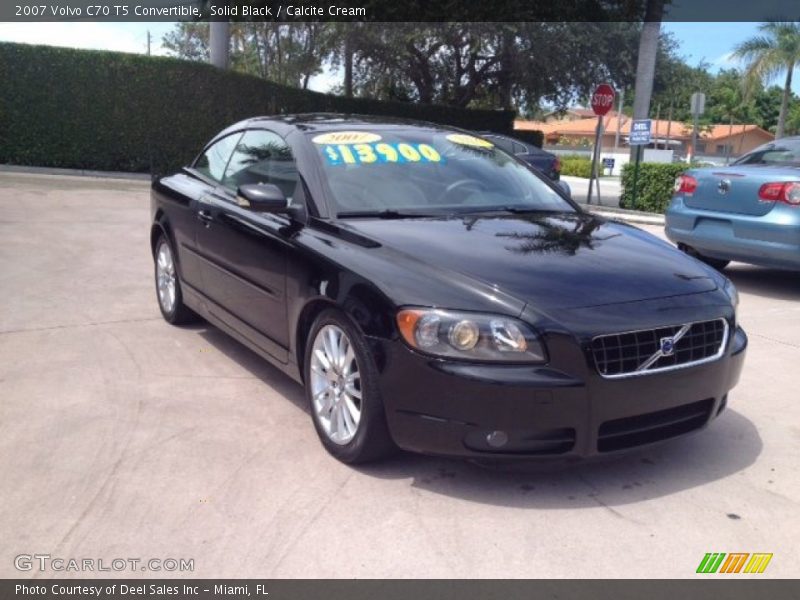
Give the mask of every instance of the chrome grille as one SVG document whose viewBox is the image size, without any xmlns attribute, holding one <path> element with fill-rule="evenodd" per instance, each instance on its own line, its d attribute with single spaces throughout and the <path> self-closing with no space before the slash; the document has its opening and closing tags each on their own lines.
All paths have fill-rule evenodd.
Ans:
<svg viewBox="0 0 800 600">
<path fill-rule="evenodd" d="M 692 366 L 717 359 L 723 354 L 728 335 L 728 325 L 725 319 L 699 322 L 599 336 L 592 340 L 591 349 L 597 370 L 604 378 L 619 378 L 647 374 Z"/>
</svg>

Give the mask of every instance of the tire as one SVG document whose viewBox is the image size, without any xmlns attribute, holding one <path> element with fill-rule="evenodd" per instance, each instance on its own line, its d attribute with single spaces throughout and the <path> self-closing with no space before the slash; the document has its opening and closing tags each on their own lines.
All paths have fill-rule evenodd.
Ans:
<svg viewBox="0 0 800 600">
<path fill-rule="evenodd" d="M 679 249 L 685 253 L 701 261 L 719 271 L 722 271 L 731 262 L 728 260 L 718 259 L 702 255 L 695 249 L 689 246 L 684 245 L 680 245 Z"/>
<path fill-rule="evenodd" d="M 199 321 L 199 316 L 183 303 L 180 281 L 177 271 L 174 251 L 172 245 L 166 236 L 162 234 L 156 241 L 154 256 L 154 272 L 156 295 L 159 308 L 164 319 L 172 325 L 181 325 Z"/>
<path fill-rule="evenodd" d="M 698 254 L 697 257 L 698 259 L 719 271 L 724 270 L 730 262 L 729 260 L 725 260 L 708 257 Z"/>
<path fill-rule="evenodd" d="M 326 309 L 314 320 L 307 337 L 304 363 L 305 391 L 315 428 L 323 445 L 329 453 L 342 462 L 349 464 L 365 463 L 387 457 L 395 450 L 386 422 L 384 406 L 379 389 L 377 369 L 362 333 L 343 313 L 334 309 Z"/>
</svg>

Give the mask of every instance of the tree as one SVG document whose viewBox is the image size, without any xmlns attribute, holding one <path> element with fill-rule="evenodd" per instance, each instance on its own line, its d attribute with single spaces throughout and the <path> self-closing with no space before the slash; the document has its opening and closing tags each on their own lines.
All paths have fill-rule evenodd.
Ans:
<svg viewBox="0 0 800 600">
<path fill-rule="evenodd" d="M 776 129 L 776 138 L 783 137 L 791 93 L 793 71 L 800 62 L 800 22 L 768 22 L 758 26 L 761 34 L 739 44 L 734 48 L 734 56 L 746 62 L 746 74 L 751 83 L 756 81 L 768 83 L 785 71 L 786 73 L 781 104 Z"/>
<path fill-rule="evenodd" d="M 183 59 L 190 60 L 208 62 L 210 53 L 209 46 L 209 24 L 201 22 L 183 22 L 176 25 L 174 29 L 163 36 L 162 45 L 173 55 Z"/>
<path fill-rule="evenodd" d="M 785 130 L 788 135 L 796 135 L 800 134 L 800 102 L 795 102 L 788 113 L 785 125 L 786 129 Z"/>
<path fill-rule="evenodd" d="M 753 107 L 756 124 L 765 130 L 775 132 L 776 130 L 779 117 L 783 93 L 780 87 L 776 86 L 772 86 L 766 89 L 761 89 L 756 93 L 752 95 Z"/>
<path fill-rule="evenodd" d="M 707 99 L 707 115 L 711 123 L 727 123 L 729 139 L 733 134 L 733 129 L 735 121 L 742 122 L 752 119 L 752 103 L 744 96 L 741 73 L 734 69 L 721 71 L 714 79 L 712 87 Z M 731 144 L 727 144 L 725 150 L 726 165 L 733 150 Z"/>
<path fill-rule="evenodd" d="M 322 72 L 322 65 L 331 52 L 333 24 L 316 22 L 304 23 L 248 22 L 230 23 L 230 65 L 233 70 L 255 75 L 289 86 L 307 88 L 311 77 Z M 164 36 L 163 44 L 173 55 L 186 59 L 207 61 L 209 56 L 209 23 L 189 22 L 176 24 L 175 29 Z"/>
<path fill-rule="evenodd" d="M 690 108 L 690 98 L 693 93 L 698 92 L 709 94 L 713 86 L 714 78 L 709 72 L 710 66 L 706 63 L 702 62 L 696 66 L 690 66 L 684 59 L 677 55 L 678 47 L 677 42 L 669 35 L 662 35 L 657 58 L 651 105 L 658 104 L 668 109 L 667 114 L 672 113 L 674 120 L 685 121 L 691 119 Z"/>
<path fill-rule="evenodd" d="M 543 106 L 565 108 L 577 100 L 586 99 L 598 82 L 608 81 L 618 87 L 631 87 L 641 24 L 636 22 L 548 22 L 490 23 L 486 22 L 360 23 L 231 22 L 231 69 L 292 86 L 305 87 L 312 76 L 325 70 L 343 73 L 342 85 L 333 90 L 348 96 L 482 108 L 515 108 L 523 114 L 537 114 Z M 164 39 L 164 44 L 175 56 L 195 60 L 208 60 L 208 23 L 179 23 Z"/>
<path fill-rule="evenodd" d="M 558 107 L 566 107 L 577 99 L 586 97 L 599 81 L 609 80 L 618 85 L 630 85 L 629 73 L 634 60 L 640 24 L 634 23 L 556 23 L 552 22 L 492 23 L 391 23 L 341 24 L 338 35 L 346 35 L 350 42 L 350 52 L 345 52 L 343 43 L 334 50 L 331 65 L 336 68 L 345 67 L 345 82 L 342 91 L 347 92 L 347 57 L 351 56 L 353 67 L 353 95 L 383 99 L 429 102 L 458 106 L 494 108 L 516 108 L 524 113 L 535 113 L 543 101 Z"/>
</svg>

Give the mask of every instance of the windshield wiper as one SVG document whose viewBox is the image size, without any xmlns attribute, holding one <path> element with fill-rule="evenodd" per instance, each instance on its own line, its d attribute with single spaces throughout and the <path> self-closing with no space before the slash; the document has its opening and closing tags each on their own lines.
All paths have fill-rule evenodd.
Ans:
<svg viewBox="0 0 800 600">
<path fill-rule="evenodd" d="M 465 214 L 483 213 L 492 212 L 506 212 L 514 214 L 539 213 L 567 212 L 558 210 L 533 207 L 526 207 L 510 205 L 504 206 L 477 208 L 473 210 L 468 210 Z"/>
<path fill-rule="evenodd" d="M 399 211 L 392 209 L 385 209 L 383 210 L 376 210 L 354 211 L 341 212 L 337 213 L 337 218 L 369 218 L 390 219 L 421 218 L 436 216 L 429 213 L 422 213 Z"/>
</svg>

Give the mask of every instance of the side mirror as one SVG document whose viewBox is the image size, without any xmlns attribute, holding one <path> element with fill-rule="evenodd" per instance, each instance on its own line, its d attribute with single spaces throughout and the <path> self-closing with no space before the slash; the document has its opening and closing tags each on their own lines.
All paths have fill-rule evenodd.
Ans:
<svg viewBox="0 0 800 600">
<path fill-rule="evenodd" d="M 564 180 L 560 180 L 555 183 L 557 184 L 568 197 L 572 198 L 571 189 L 567 182 L 563 181 Z"/>
<path fill-rule="evenodd" d="M 255 212 L 276 213 L 280 213 L 284 214 L 290 212 L 289 203 L 280 188 L 273 184 L 246 184 L 239 187 L 237 191 L 237 203 L 241 206 Z"/>
</svg>

